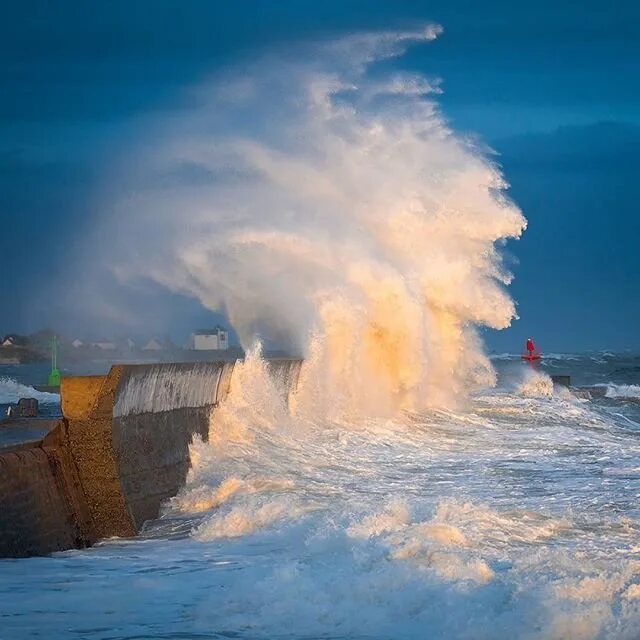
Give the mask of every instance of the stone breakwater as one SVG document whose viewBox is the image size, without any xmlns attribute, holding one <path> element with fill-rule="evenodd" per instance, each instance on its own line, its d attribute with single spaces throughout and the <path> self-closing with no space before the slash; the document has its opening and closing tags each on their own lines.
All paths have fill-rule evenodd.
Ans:
<svg viewBox="0 0 640 640">
<path fill-rule="evenodd" d="M 229 390 L 235 362 L 198 362 L 142 365 L 114 365 L 106 376 L 68 377 L 61 381 L 61 405 L 63 418 L 55 422 L 43 440 L 0 450 L 0 557 L 23 557 L 88 546 L 103 538 L 114 536 L 129 537 L 137 534 L 145 522 L 158 516 L 162 503 L 176 494 L 184 483 L 189 466 L 189 445 L 196 434 L 207 441 L 210 414 Z M 296 386 L 299 373 L 300 360 L 273 360 L 268 364 L 272 375 L 282 377 L 288 390 Z"/>
</svg>

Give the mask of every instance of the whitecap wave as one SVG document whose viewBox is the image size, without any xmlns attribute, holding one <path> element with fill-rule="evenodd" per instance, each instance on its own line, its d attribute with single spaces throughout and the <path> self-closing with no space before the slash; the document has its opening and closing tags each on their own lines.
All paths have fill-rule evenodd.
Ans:
<svg viewBox="0 0 640 640">
<path fill-rule="evenodd" d="M 203 523 L 196 528 L 193 535 L 197 539 L 204 541 L 245 536 L 268 527 L 276 523 L 281 525 L 285 522 L 298 520 L 307 510 L 298 507 L 289 500 L 282 498 L 267 500 L 249 501 L 243 504 L 236 504 L 226 512 L 216 512 Z"/>
<path fill-rule="evenodd" d="M 52 404 L 59 403 L 60 399 L 59 394 L 38 391 L 33 387 L 19 383 L 17 380 L 9 377 L 0 377 L 0 404 L 12 404 L 17 402 L 22 398 L 34 398 L 40 402 L 47 404 Z"/>
<path fill-rule="evenodd" d="M 553 382 L 550 376 L 542 372 L 528 370 L 524 375 L 524 379 L 518 387 L 518 392 L 521 396 L 540 398 L 553 396 L 554 392 L 554 387 Z"/>
<path fill-rule="evenodd" d="M 640 385 L 619 385 L 608 383 L 605 395 L 608 398 L 613 398 L 640 399 Z"/>
</svg>

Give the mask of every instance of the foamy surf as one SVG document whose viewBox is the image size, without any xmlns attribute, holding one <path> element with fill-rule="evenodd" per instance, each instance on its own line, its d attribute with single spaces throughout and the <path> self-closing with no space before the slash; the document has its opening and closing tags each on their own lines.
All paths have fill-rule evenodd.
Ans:
<svg viewBox="0 0 640 640">
<path fill-rule="evenodd" d="M 618 398 L 635 399 L 640 401 L 640 385 L 624 385 L 608 384 L 605 394 L 607 398 Z"/>
<path fill-rule="evenodd" d="M 307 376 L 291 387 L 263 359 L 256 348 L 237 371 L 228 396 L 210 416 L 210 442 L 193 442 L 188 484 L 167 507 L 164 517 L 146 528 L 143 539 L 105 541 L 95 548 L 38 560 L 38 572 L 25 571 L 23 561 L 3 562 L 0 573 L 0 609 L 7 638 L 34 622 L 44 624 L 55 637 L 69 637 L 69 617 L 51 612 L 73 611 L 74 624 L 100 640 L 112 638 L 115 606 L 122 637 L 227 637 L 294 640 L 311 637 L 505 640 L 523 639 L 635 640 L 640 623 L 640 511 L 636 497 L 640 489 L 638 431 L 610 411 L 611 398 L 582 402 L 556 394 L 522 394 L 516 385 L 473 393 L 463 409 L 434 409 L 375 418 L 327 421 L 323 409 L 315 417 L 295 400 Z M 26 600 L 15 584 L 36 595 Z"/>
<path fill-rule="evenodd" d="M 201 513 L 201 520 L 192 530 L 192 541 L 236 554 L 268 552 L 238 574 L 224 575 L 226 595 L 214 600 L 235 625 L 248 625 L 261 638 L 283 633 L 291 639 L 309 635 L 422 638 L 426 628 L 432 638 L 633 638 L 640 622 L 638 541 L 640 537 L 640 514 L 627 484 L 640 481 L 636 473 L 617 474 L 618 468 L 637 469 L 640 451 L 606 412 L 554 391 L 547 376 L 527 370 L 520 388 L 476 393 L 464 411 L 437 410 L 356 421 L 329 421 L 300 411 L 295 399 L 306 379 L 302 374 L 295 390 L 286 393 L 272 377 L 256 348 L 238 372 L 243 385 L 232 384 L 230 395 L 212 415 L 210 432 L 217 444 L 194 442 L 189 483 L 173 502 L 171 515 Z M 216 614 L 204 617 L 215 626 Z"/>
<path fill-rule="evenodd" d="M 524 374 L 523 379 L 518 388 L 518 393 L 526 397 L 551 397 L 554 392 L 554 387 L 552 379 L 549 375 L 543 372 L 527 369 Z"/>
<path fill-rule="evenodd" d="M 21 398 L 34 398 L 43 403 L 52 404 L 59 403 L 60 399 L 59 394 L 38 391 L 34 388 L 28 385 L 21 384 L 15 379 L 8 377 L 0 377 L 0 404 L 12 404 L 17 402 Z"/>
</svg>

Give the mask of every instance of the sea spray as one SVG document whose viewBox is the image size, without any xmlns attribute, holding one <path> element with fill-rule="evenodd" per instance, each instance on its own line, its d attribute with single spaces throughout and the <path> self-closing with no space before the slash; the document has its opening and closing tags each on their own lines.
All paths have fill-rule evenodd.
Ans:
<svg viewBox="0 0 640 640">
<path fill-rule="evenodd" d="M 17 403 L 20 398 L 28 397 L 33 398 L 44 404 L 56 404 L 60 402 L 60 398 L 59 394 L 47 392 L 37 391 L 34 387 L 22 384 L 15 379 L 7 376 L 0 376 L 0 404 L 4 404 Z"/>
<path fill-rule="evenodd" d="M 226 312 L 246 349 L 258 335 L 308 359 L 306 383 L 297 399 L 297 411 L 325 407 L 329 417 L 383 415 L 430 406 L 450 406 L 472 389 L 495 382 L 493 369 L 483 350 L 477 327 L 505 328 L 516 313 L 504 286 L 512 279 L 503 265 L 500 249 L 506 239 L 518 237 L 526 225 L 521 212 L 504 196 L 505 183 L 496 165 L 486 159 L 475 144 L 451 132 L 435 101 L 439 85 L 419 75 L 383 69 L 375 62 L 401 55 L 408 45 L 434 39 L 440 29 L 432 26 L 418 31 L 367 33 L 303 46 L 305 52 L 272 53 L 245 67 L 227 70 L 193 91 L 196 105 L 177 116 L 170 127 L 157 128 L 136 157 L 125 198 L 109 204 L 109 224 L 117 224 L 116 275 L 125 282 L 148 278 L 173 291 L 197 298 L 207 308 Z"/>
<path fill-rule="evenodd" d="M 520 395 L 527 397 L 551 397 L 554 392 L 554 388 L 553 381 L 549 375 L 543 372 L 528 369 L 524 372 L 522 381 L 517 390 Z"/>
<path fill-rule="evenodd" d="M 29 571 L 25 560 L 4 562 L 0 576 L 4 634 L 16 638 L 44 625 L 53 637 L 68 637 L 71 629 L 88 629 L 100 640 L 114 636 L 114 610 L 120 635 L 157 637 L 159 628 L 165 636 L 298 639 L 302 637 L 508 640 L 559 640 L 563 638 L 636 640 L 640 626 L 640 511 L 638 507 L 640 456 L 637 427 L 622 419 L 622 410 L 638 422 L 638 403 L 598 396 L 587 402 L 567 401 L 560 396 L 524 397 L 509 385 L 474 393 L 463 410 L 437 409 L 356 420 L 316 420 L 295 411 L 295 392 L 287 403 L 277 368 L 259 360 L 258 350 L 251 350 L 227 399 L 211 415 L 210 433 L 217 433 L 218 443 L 193 442 L 188 483 L 160 521 L 148 524 L 142 538 L 106 540 L 92 549 L 66 552 L 41 560 L 37 572 Z M 563 369 L 574 378 L 586 370 L 607 381 L 613 365 L 595 363 L 587 356 Z M 514 362 L 496 366 L 512 371 Z"/>
<path fill-rule="evenodd" d="M 637 545 L 640 522 L 593 504 L 593 499 L 609 500 L 596 464 L 618 468 L 622 456 L 636 456 L 604 416 L 544 391 L 512 394 L 503 389 L 477 394 L 465 412 L 441 410 L 356 421 L 328 421 L 295 414 L 284 400 L 286 396 L 256 348 L 251 350 L 225 402 L 226 413 L 211 416 L 211 429 L 222 446 L 199 443 L 189 482 L 175 506 L 186 513 L 201 512 L 191 537 L 208 553 L 219 545 L 249 568 L 233 568 L 216 603 L 239 624 L 250 625 L 263 638 L 279 631 L 284 616 L 291 638 L 313 630 L 315 634 L 363 633 L 375 637 L 423 637 L 425 627 L 436 638 L 462 637 L 485 638 L 631 638 L 639 617 L 637 588 L 640 566 L 630 554 Z"/>
</svg>

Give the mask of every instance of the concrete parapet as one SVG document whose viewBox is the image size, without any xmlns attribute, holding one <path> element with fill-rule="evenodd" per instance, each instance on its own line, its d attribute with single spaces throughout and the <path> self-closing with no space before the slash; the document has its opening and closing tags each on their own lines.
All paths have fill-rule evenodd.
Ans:
<svg viewBox="0 0 640 640">
<path fill-rule="evenodd" d="M 196 363 L 147 365 L 125 367 L 121 373 L 114 403 L 112 424 L 113 452 L 117 467 L 121 488 L 133 526 L 139 531 L 145 521 L 157 517 L 162 502 L 175 495 L 185 481 L 189 466 L 189 445 L 196 434 L 206 441 L 208 436 L 210 411 L 227 394 L 234 363 L 201 362 Z"/>
</svg>

